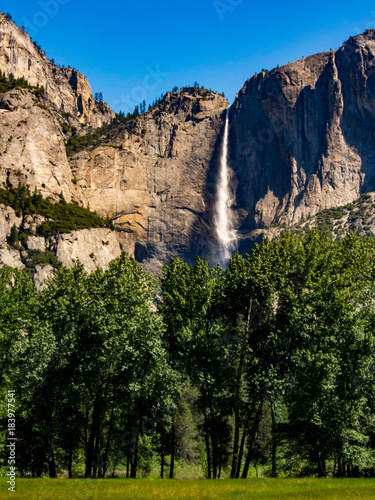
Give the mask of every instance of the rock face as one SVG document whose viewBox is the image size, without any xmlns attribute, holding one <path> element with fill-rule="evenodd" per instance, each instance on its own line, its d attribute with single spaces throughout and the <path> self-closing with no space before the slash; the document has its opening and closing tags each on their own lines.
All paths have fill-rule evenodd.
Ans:
<svg viewBox="0 0 375 500">
<path fill-rule="evenodd" d="M 66 234 L 62 234 L 55 238 L 55 242 L 50 240 L 47 244 L 55 253 L 59 261 L 69 267 L 79 260 L 89 272 L 99 267 L 107 269 L 110 261 L 120 256 L 122 249 L 115 232 L 107 229 L 86 229 Z"/>
<path fill-rule="evenodd" d="M 16 78 L 23 77 L 33 86 L 43 86 L 49 99 L 71 124 L 79 129 L 83 126 L 99 127 L 108 122 L 115 116 L 111 109 L 104 103 L 98 106 L 93 98 L 90 86 L 85 77 L 76 70 L 69 68 L 60 68 L 49 61 L 42 50 L 37 48 L 31 41 L 27 33 L 23 31 L 10 21 L 5 18 L 4 14 L 0 13 L 0 69 L 8 78 L 11 74 Z"/>
<path fill-rule="evenodd" d="M 47 238 L 32 236 L 27 239 L 27 250 L 39 250 L 43 252 L 47 250 L 52 251 L 61 263 L 68 267 L 72 267 L 78 260 L 83 264 L 86 270 L 90 272 L 98 267 L 107 268 L 110 261 L 121 255 L 122 248 L 118 238 L 116 232 L 103 228 L 94 228 L 76 231 Z"/>
<path fill-rule="evenodd" d="M 238 95 L 231 109 L 230 154 L 231 164 L 237 179 L 236 197 L 237 203 L 236 210 L 237 224 L 240 234 L 245 235 L 254 230 L 268 227 L 273 221 L 284 222 L 288 225 L 323 209 L 348 203 L 357 199 L 361 193 L 375 190 L 375 119 L 375 30 L 370 30 L 365 33 L 350 39 L 337 51 L 326 52 L 302 59 L 267 73 L 263 72 L 248 80 Z"/>
<path fill-rule="evenodd" d="M 11 227 L 14 225 L 19 226 L 21 223 L 21 218 L 16 215 L 13 209 L 4 205 L 0 205 L 0 265 L 7 265 L 11 267 L 22 269 L 25 267 L 21 260 L 20 252 L 13 248 L 9 246 L 7 240 L 10 235 L 11 231 Z"/>
<path fill-rule="evenodd" d="M 30 270 L 30 260 L 54 263 L 55 257 L 70 267 L 79 258 L 89 272 L 99 266 L 104 267 L 123 250 L 134 256 L 150 270 L 158 273 L 171 256 L 179 256 L 192 263 L 198 255 L 209 259 L 216 244 L 214 227 L 214 208 L 224 122 L 228 101 L 219 94 L 196 87 L 169 93 L 153 108 L 130 121 L 106 128 L 93 147 L 87 139 L 86 148 L 68 159 L 64 148 L 69 132 L 79 134 L 109 122 L 114 115 L 105 103 L 95 104 L 90 87 L 83 75 L 73 69 L 55 67 L 22 31 L 0 14 L 0 69 L 5 75 L 26 78 L 30 84 L 44 86 L 45 94 L 31 89 L 14 89 L 0 96 L 0 186 L 4 188 L 22 183 L 40 191 L 44 197 L 56 198 L 61 192 L 65 199 L 89 207 L 103 217 L 111 217 L 119 231 L 88 229 L 46 238 L 30 235 L 21 248 L 9 246 L 11 226 L 20 226 L 21 220 L 12 209 L 2 206 L 0 214 L 0 263 Z M 239 237 L 241 251 L 247 251 L 254 240 L 265 234 L 275 236 L 281 229 L 269 226 L 297 227 L 298 222 L 331 207 L 347 205 L 357 200 L 362 193 L 375 191 L 375 30 L 370 30 L 362 35 L 349 39 L 339 50 L 321 53 L 255 76 L 246 82 L 230 109 L 229 150 L 230 186 L 233 192 L 233 221 Z M 351 228 L 351 219 L 358 213 L 347 208 L 347 219 L 330 225 Z M 51 268 L 34 266 L 39 286 Z M 375 222 L 364 226 L 364 231 L 373 231 Z"/>
<path fill-rule="evenodd" d="M 78 135 L 93 127 L 99 127 L 111 120 L 115 115 L 105 103 L 96 104 L 85 76 L 72 69 L 57 67 L 48 60 L 43 52 L 32 43 L 28 35 L 0 14 L 0 70 L 5 76 L 24 77 L 31 86 L 44 86 L 44 94 L 31 89 L 17 88 L 0 95 L 0 187 L 28 185 L 31 192 L 36 189 L 45 197 L 56 199 L 61 193 L 68 202 L 73 201 L 85 206 L 89 203 L 81 188 L 77 186 L 66 155 L 64 131 L 74 126 Z M 104 229 L 94 229 L 74 232 L 68 235 L 59 235 L 51 239 L 29 236 L 25 250 L 16 245 L 9 246 L 9 238 L 12 226 L 20 227 L 22 221 L 11 208 L 2 206 L 0 212 L 0 264 L 21 268 L 25 267 L 28 250 L 53 251 L 64 264 L 71 266 L 79 257 L 89 272 L 97 266 L 106 267 L 109 261 L 121 254 L 121 234 Z M 35 280 L 39 284 L 53 268 L 50 266 L 36 266 Z"/>
<path fill-rule="evenodd" d="M 62 192 L 67 201 L 76 200 L 83 204 L 87 202 L 81 190 L 73 182 L 73 175 L 66 156 L 64 140 L 61 134 L 55 115 L 34 96 L 30 91 L 23 89 L 15 89 L 0 95 L 0 153 L 1 157 L 0 170 L 0 182 L 3 188 L 9 183 L 15 187 L 19 182 L 29 185 L 32 192 L 36 187 L 44 197 L 50 196 L 54 197 Z"/>
<path fill-rule="evenodd" d="M 209 188 L 214 156 L 223 123 L 224 112 L 228 105 L 227 100 L 220 95 L 206 90 L 189 88 L 182 92 L 168 93 L 157 107 L 139 116 L 131 130 L 123 126 L 113 138 L 110 144 L 104 144 L 90 152 L 84 151 L 73 157 L 70 161 L 74 175 L 93 209 L 103 216 L 110 216 L 125 235 L 124 246 L 141 261 L 153 261 L 152 269 L 157 271 L 170 255 L 179 255 L 193 261 L 197 254 L 208 250 L 207 244 L 212 232 Z"/>
<path fill-rule="evenodd" d="M 65 234 L 60 234 L 52 237 L 28 236 L 24 249 L 8 245 L 12 226 L 20 227 L 22 217 L 18 217 L 12 208 L 0 204 L 0 264 L 21 269 L 25 268 L 24 262 L 27 261 L 28 253 L 33 251 L 44 252 L 48 251 L 54 254 L 60 262 L 68 267 L 72 267 L 78 260 L 84 265 L 86 271 L 90 272 L 99 267 L 106 269 L 110 261 L 121 255 L 123 248 L 121 234 L 106 228 L 96 228 L 80 230 Z M 39 285 L 51 272 L 53 268 L 49 265 L 37 266 L 34 278 Z M 28 217 L 27 224 L 31 223 L 31 216 Z"/>
</svg>

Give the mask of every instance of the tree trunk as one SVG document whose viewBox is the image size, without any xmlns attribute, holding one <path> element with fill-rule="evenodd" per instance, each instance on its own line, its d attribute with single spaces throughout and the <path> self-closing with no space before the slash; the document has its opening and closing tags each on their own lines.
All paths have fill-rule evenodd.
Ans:
<svg viewBox="0 0 375 500">
<path fill-rule="evenodd" d="M 357 478 L 359 478 L 359 466 L 353 466 L 352 469 L 352 477 Z"/>
<path fill-rule="evenodd" d="M 342 475 L 342 459 L 340 456 L 337 461 L 337 473 L 336 477 L 341 477 Z"/>
<path fill-rule="evenodd" d="M 318 473 L 319 477 L 326 477 L 327 473 L 326 472 L 326 463 L 324 458 L 322 458 L 321 454 L 319 451 L 318 464 Z"/>
<path fill-rule="evenodd" d="M 99 423 L 99 403 L 97 398 L 94 403 L 92 421 L 90 433 L 86 447 L 86 460 L 85 477 L 91 477 L 91 471 L 93 466 L 94 460 L 94 450 L 95 438 L 97 434 L 97 430 Z"/>
<path fill-rule="evenodd" d="M 239 400 L 239 390 L 238 383 L 235 389 L 234 402 L 234 414 L 235 422 L 234 437 L 233 452 L 231 472 L 230 477 L 235 479 L 238 468 L 239 441 L 240 429 L 240 423 Z"/>
<path fill-rule="evenodd" d="M 100 437 L 101 439 L 100 432 L 100 425 L 98 425 L 97 428 L 95 443 L 94 457 L 95 459 L 93 466 L 93 476 L 94 478 L 99 477 L 101 477 L 101 454 Z"/>
<path fill-rule="evenodd" d="M 170 466 L 169 479 L 173 479 L 174 475 L 175 454 L 175 434 L 174 419 L 172 423 L 171 436 L 171 461 Z"/>
<path fill-rule="evenodd" d="M 207 416 L 205 411 L 204 417 L 205 421 L 205 442 L 206 446 L 207 466 L 207 478 L 211 480 L 211 469 L 210 450 L 209 432 L 208 421 Z"/>
<path fill-rule="evenodd" d="M 218 453 L 217 455 L 218 449 L 217 436 L 216 431 L 215 418 L 212 406 L 212 404 L 210 408 L 211 418 L 211 431 L 212 453 L 212 469 L 213 479 L 217 479 L 218 457 Z"/>
<path fill-rule="evenodd" d="M 39 461 L 37 465 L 37 477 L 40 478 L 42 476 L 43 472 L 44 461 L 42 462 Z"/>
<path fill-rule="evenodd" d="M 274 479 L 275 478 L 277 477 L 276 466 L 276 453 L 277 449 L 276 434 L 276 428 L 275 411 L 274 404 L 272 401 L 271 405 L 271 409 L 272 431 L 272 464 L 271 475 Z"/>
<path fill-rule="evenodd" d="M 373 434 L 372 433 L 371 438 L 370 445 L 373 450 L 375 449 L 375 435 Z M 371 467 L 369 471 L 370 477 L 373 478 L 375 477 L 375 468 L 373 467 Z"/>
<path fill-rule="evenodd" d="M 241 478 L 246 479 L 251 462 L 253 450 L 256 441 L 257 435 L 262 413 L 263 404 L 262 401 L 259 405 L 258 410 L 257 410 L 254 422 L 253 430 L 249 445 L 248 453 L 245 462 L 244 467 Z"/>
<path fill-rule="evenodd" d="M 103 458 L 103 476 L 104 478 L 108 467 L 108 460 L 110 444 L 113 429 L 114 411 L 114 406 L 112 406 L 112 407 L 109 426 L 106 444 L 105 450 Z"/>
<path fill-rule="evenodd" d="M 244 452 L 245 442 L 246 442 L 247 430 L 245 426 L 244 426 L 243 430 L 242 435 L 239 453 L 238 460 L 237 468 L 235 476 L 235 478 L 239 478 L 240 477 L 242 462 Z"/>
<path fill-rule="evenodd" d="M 56 478 L 56 469 L 54 451 L 53 445 L 51 442 L 49 461 L 49 477 L 52 478 Z"/>
<path fill-rule="evenodd" d="M 161 466 L 160 475 L 161 479 L 164 479 L 164 449 L 162 446 L 161 453 Z"/>
<path fill-rule="evenodd" d="M 243 446 L 242 449 L 242 454 L 239 448 L 240 426 L 240 411 L 239 407 L 240 399 L 240 390 L 243 366 L 247 344 L 248 336 L 250 330 L 252 310 L 252 301 L 251 299 L 248 307 L 246 323 L 242 338 L 240 349 L 241 349 L 240 354 L 238 368 L 236 377 L 236 381 L 234 405 L 235 427 L 234 434 L 233 457 L 232 459 L 231 478 L 238 478 L 240 472 L 243 453 Z"/>
<path fill-rule="evenodd" d="M 138 461 L 139 441 L 142 425 L 142 416 L 140 416 L 139 421 L 139 426 L 137 430 L 134 442 L 134 446 L 133 461 L 131 464 L 131 468 L 130 477 L 132 478 L 136 478 L 137 469 Z"/>
<path fill-rule="evenodd" d="M 73 452 L 73 445 L 72 440 L 69 444 L 68 459 L 68 478 L 72 478 L 72 470 Z"/>
<path fill-rule="evenodd" d="M 130 474 L 130 451 L 128 451 L 127 456 L 126 474 L 126 478 L 129 478 Z"/>
</svg>

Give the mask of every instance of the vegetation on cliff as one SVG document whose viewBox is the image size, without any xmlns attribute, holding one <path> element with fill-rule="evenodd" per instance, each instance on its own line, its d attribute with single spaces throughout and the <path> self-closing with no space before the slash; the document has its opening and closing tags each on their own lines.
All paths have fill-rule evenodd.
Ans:
<svg viewBox="0 0 375 500">
<path fill-rule="evenodd" d="M 271 228 L 278 228 L 291 231 L 299 237 L 305 236 L 310 230 L 315 229 L 320 232 L 326 232 L 332 235 L 333 239 L 341 239 L 348 233 L 353 232 L 358 234 L 363 237 L 374 237 L 375 233 L 375 210 L 374 193 L 363 193 L 359 199 L 345 205 L 322 210 L 315 215 L 307 218 L 302 218 L 299 223 L 288 226 L 284 223 L 275 222 L 271 224 Z"/>
<path fill-rule="evenodd" d="M 43 94 L 44 94 L 44 90 L 43 86 L 34 86 L 30 85 L 24 77 L 16 78 L 12 75 L 6 77 L 0 69 L 0 93 L 4 93 L 9 91 L 15 88 L 25 88 L 29 90 L 32 90 L 34 94 L 38 97 Z"/>
<path fill-rule="evenodd" d="M 91 150 L 104 143 L 113 147 L 117 147 L 112 142 L 120 127 L 124 127 L 136 134 L 136 118 L 146 113 L 146 102 L 144 101 L 140 105 L 136 105 L 133 113 L 128 112 L 127 114 L 121 111 L 117 113 L 113 119 L 108 123 L 95 129 L 91 129 L 84 135 L 78 136 L 76 129 L 69 128 L 66 124 L 63 128 L 66 133 L 71 133 L 66 142 L 66 151 L 68 157 L 78 153 L 83 150 Z M 183 93 L 191 95 L 195 95 L 201 98 L 205 98 L 216 93 L 196 84 L 193 88 L 188 86 L 182 88 L 174 87 L 173 92 L 168 92 L 155 100 L 149 106 L 147 111 L 151 111 L 154 115 L 158 115 L 163 112 L 175 112 L 175 106 L 165 100 L 166 96 L 173 94 L 183 95 Z M 96 103 L 100 106 L 100 100 Z"/>
<path fill-rule="evenodd" d="M 22 218 L 22 222 L 19 230 L 21 234 L 30 234 L 31 229 L 25 227 L 26 217 L 39 215 L 45 218 L 46 220 L 36 225 L 35 230 L 36 234 L 42 236 L 49 236 L 60 233 L 66 233 L 74 230 L 99 227 L 106 227 L 114 229 L 113 222 L 109 219 L 103 219 L 94 212 L 75 203 L 69 203 L 65 201 L 62 195 L 57 203 L 49 199 L 45 199 L 39 192 L 30 193 L 28 186 L 20 185 L 16 188 L 9 186 L 5 189 L 0 187 L 0 203 L 12 207 L 15 211 L 17 216 Z M 22 241 L 23 237 L 19 234 L 18 238 Z"/>
</svg>

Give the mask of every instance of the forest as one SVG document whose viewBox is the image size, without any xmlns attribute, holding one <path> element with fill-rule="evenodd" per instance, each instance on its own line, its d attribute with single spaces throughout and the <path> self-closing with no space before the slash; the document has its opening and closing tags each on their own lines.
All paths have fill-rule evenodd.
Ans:
<svg viewBox="0 0 375 500">
<path fill-rule="evenodd" d="M 161 477 L 245 478 L 254 473 L 272 477 L 328 476 L 335 477 L 374 477 L 375 455 L 375 240 L 351 234 L 336 242 L 327 234 L 313 231 L 301 239 L 288 232 L 272 241 L 265 240 L 244 257 L 235 253 L 226 269 L 210 267 L 199 257 L 193 267 L 173 257 L 158 281 L 126 254 L 111 262 L 108 270 L 97 269 L 89 275 L 78 261 L 72 269 L 58 267 L 40 292 L 26 273 L 5 266 L 0 269 L 0 356 L 1 396 L 0 417 L 5 430 L 7 419 L 6 398 L 9 390 L 14 394 L 17 444 L 17 470 L 21 476 L 88 477 L 122 476 L 135 478 L 157 474 Z M 2 466 L 6 466 L 6 434 L 3 430 L 0 450 Z"/>
</svg>

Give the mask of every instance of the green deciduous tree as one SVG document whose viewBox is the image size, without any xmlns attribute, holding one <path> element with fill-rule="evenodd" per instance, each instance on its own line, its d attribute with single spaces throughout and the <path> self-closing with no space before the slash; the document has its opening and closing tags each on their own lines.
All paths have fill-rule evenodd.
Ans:
<svg viewBox="0 0 375 500">
<path fill-rule="evenodd" d="M 170 409 L 170 395 L 173 391 L 176 377 L 168 365 L 161 338 L 164 330 L 163 322 L 154 304 L 155 283 L 152 277 L 143 271 L 135 261 L 124 254 L 112 263 L 105 273 L 100 268 L 89 276 L 78 262 L 72 269 L 61 268 L 57 270 L 41 293 L 41 319 L 51 339 L 50 344 L 53 348 L 35 388 L 42 397 L 39 414 L 31 403 L 29 414 L 29 427 L 33 428 L 33 440 L 37 437 L 42 426 L 45 455 L 41 454 L 37 467 L 39 475 L 43 470 L 47 459 L 50 476 L 56 475 L 56 460 L 66 464 L 71 476 L 73 460 L 82 440 L 85 444 L 85 476 L 102 477 L 108 469 L 110 462 L 116 460 L 115 456 L 125 451 L 130 452 L 131 476 L 136 477 L 140 437 L 144 431 L 144 420 L 152 421 L 162 401 L 166 414 Z M 32 360 L 36 355 L 29 350 L 27 357 Z M 29 347 L 38 350 L 38 346 L 34 343 Z M 37 420 L 40 427 L 34 427 Z M 33 366 L 28 371 L 33 372 Z"/>
</svg>

